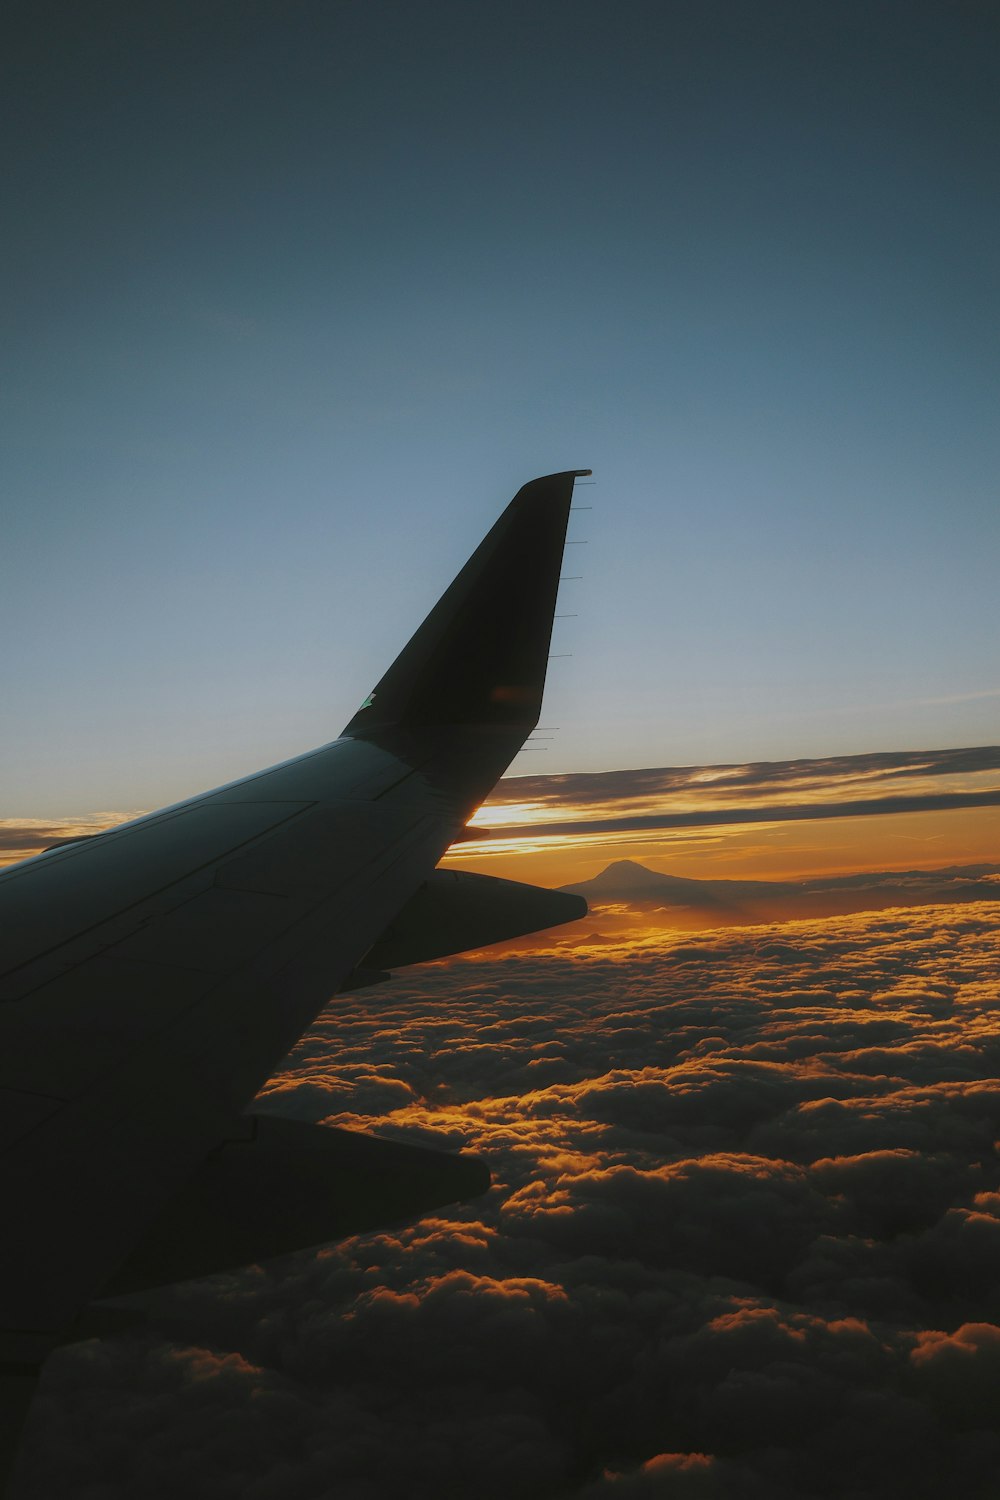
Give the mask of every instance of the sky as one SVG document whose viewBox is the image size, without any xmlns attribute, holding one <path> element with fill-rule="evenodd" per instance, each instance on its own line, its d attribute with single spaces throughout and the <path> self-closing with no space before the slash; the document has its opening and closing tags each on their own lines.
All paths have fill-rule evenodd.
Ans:
<svg viewBox="0 0 1000 1500">
<path fill-rule="evenodd" d="M 110 816 L 159 806 L 333 738 L 520 484 L 541 472 L 590 466 L 596 483 L 578 492 L 567 565 L 546 705 L 557 739 L 513 768 L 570 773 L 994 744 L 1000 691 L 995 659 L 996 458 L 997 13 L 980 3 L 596 3 L 140 5 L 100 0 L 90 6 L 13 4 L 7 13 L 3 89 L 7 223 L 2 241 L 4 536 L 0 581 L 3 815 L 24 818 Z"/>
</svg>

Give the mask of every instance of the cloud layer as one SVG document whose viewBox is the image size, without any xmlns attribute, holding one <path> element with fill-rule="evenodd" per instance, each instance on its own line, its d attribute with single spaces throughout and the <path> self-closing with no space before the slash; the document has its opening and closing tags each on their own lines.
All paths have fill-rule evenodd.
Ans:
<svg viewBox="0 0 1000 1500">
<path fill-rule="evenodd" d="M 509 777 L 500 782 L 474 821 L 468 840 L 455 848 L 466 856 L 478 845 L 495 846 L 499 841 L 614 836 L 648 831 L 877 815 L 885 813 L 928 812 L 1000 805 L 1000 746 L 984 746 L 943 750 L 890 752 L 734 765 L 676 767 Z M 103 813 L 68 819 L 0 818 L 0 865 L 33 855 L 59 841 L 97 832 L 140 813 Z"/>
<path fill-rule="evenodd" d="M 750 823 L 796 821 L 950 810 L 1000 804 L 1000 747 L 989 746 L 938 751 L 873 753 L 804 760 L 731 765 L 662 768 L 510 778 L 501 782 L 474 821 L 469 838 L 484 842 L 512 837 L 567 837 L 599 833 L 609 836 L 630 832 Z"/>
<path fill-rule="evenodd" d="M 267 1092 L 265 1108 L 483 1153 L 496 1179 L 486 1197 L 422 1221 L 151 1297 L 147 1327 L 59 1352 L 45 1378 L 16 1497 L 242 1496 L 246 1499 L 442 1497 L 614 1500 L 635 1496 L 842 1497 L 992 1495 L 999 1461 L 1000 1291 L 998 931 L 993 907 L 972 903 L 646 941 L 634 946 L 445 963 L 332 1003 Z"/>
</svg>

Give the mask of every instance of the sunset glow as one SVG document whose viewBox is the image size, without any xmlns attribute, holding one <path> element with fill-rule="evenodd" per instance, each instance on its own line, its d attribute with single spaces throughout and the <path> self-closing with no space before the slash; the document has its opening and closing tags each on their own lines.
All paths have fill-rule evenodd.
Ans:
<svg viewBox="0 0 1000 1500">
<path fill-rule="evenodd" d="M 507 777 L 469 821 L 470 837 L 454 845 L 445 857 L 448 864 L 552 886 L 588 878 L 612 860 L 634 858 L 692 877 L 781 879 L 866 870 L 934 868 L 993 860 L 1000 842 L 1000 749 L 981 748 L 737 766 L 642 769 L 591 774 Z M 0 821 L 0 864 L 26 857 L 60 840 L 91 834 L 135 816 L 135 812 L 60 820 L 10 819 Z M 972 806 L 934 805 L 955 797 L 968 799 Z M 760 811 L 776 807 L 785 815 L 769 821 Z M 756 821 L 740 822 L 744 809 Z M 668 826 L 680 815 L 685 826 Z"/>
<path fill-rule="evenodd" d="M 453 865 L 556 886 L 590 877 L 611 860 L 632 858 L 691 877 L 777 879 L 918 867 L 936 868 L 994 860 L 1000 842 L 1000 749 L 984 749 L 832 758 L 824 761 L 623 771 L 591 775 L 506 778 L 470 822 L 470 834 L 482 830 L 485 837 L 455 844 L 446 858 Z M 759 814 L 770 807 L 782 814 L 770 822 Z M 740 822 L 742 810 L 753 813 L 755 821 Z M 950 806 L 947 799 L 961 799 L 966 805 Z M 685 826 L 668 826 L 680 816 Z"/>
<path fill-rule="evenodd" d="M 5 1147 L 4 1495 L 31 1500 L 998 1500 L 1000 1484 L 1000 698 L 997 667 L 1000 6 L 979 0 L 432 0 L 14 3 L 4 14 L 3 545 L 0 549 L 0 877 L 8 896 L 0 1057 Z M 585 907 L 587 916 L 476 949 L 465 945 Z M 455 870 L 571 892 L 502 890 Z M 99 835 L 157 808 L 145 830 Z"/>
</svg>

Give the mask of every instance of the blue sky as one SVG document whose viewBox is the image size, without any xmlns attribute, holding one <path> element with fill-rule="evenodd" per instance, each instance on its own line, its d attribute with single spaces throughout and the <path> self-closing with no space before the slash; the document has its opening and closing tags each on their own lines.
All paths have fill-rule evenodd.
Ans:
<svg viewBox="0 0 1000 1500">
<path fill-rule="evenodd" d="M 333 737 L 522 481 L 559 468 L 593 467 L 571 549 L 555 651 L 546 716 L 559 738 L 520 769 L 566 771 L 786 758 L 994 742 L 997 736 L 996 593 L 997 23 L 993 8 L 972 3 L 512 3 L 13 6 L 2 108 L 11 150 L 4 197 L 14 213 L 3 243 L 2 433 L 6 499 L 0 586 L 3 814 L 33 816 L 153 807 Z"/>
</svg>

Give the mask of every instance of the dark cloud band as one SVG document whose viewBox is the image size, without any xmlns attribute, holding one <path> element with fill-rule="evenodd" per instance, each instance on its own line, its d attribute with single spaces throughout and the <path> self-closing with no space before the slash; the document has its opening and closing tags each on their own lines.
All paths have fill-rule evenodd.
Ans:
<svg viewBox="0 0 1000 1500">
<path fill-rule="evenodd" d="M 937 750 L 865 753 L 818 758 L 704 766 L 644 768 L 590 773 L 519 776 L 502 780 L 490 800 L 494 803 L 554 798 L 599 804 L 614 800 L 663 795 L 697 789 L 704 793 L 708 779 L 713 794 L 743 795 L 761 793 L 778 786 L 792 789 L 825 787 L 829 791 L 857 781 L 897 781 L 904 778 L 966 777 L 1000 769 L 1000 745 Z"/>
<path fill-rule="evenodd" d="M 1000 789 L 988 789 L 977 792 L 952 792 L 900 795 L 826 803 L 749 805 L 689 811 L 636 814 L 607 818 L 598 817 L 478 828 L 466 829 L 465 840 L 484 841 L 515 837 L 527 839 L 585 834 L 615 834 L 648 830 L 794 821 L 807 821 L 939 811 L 1000 805 Z"/>
</svg>

